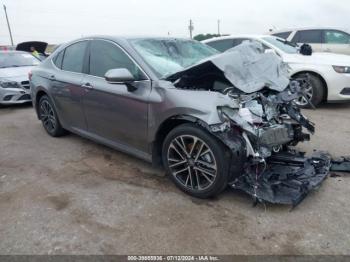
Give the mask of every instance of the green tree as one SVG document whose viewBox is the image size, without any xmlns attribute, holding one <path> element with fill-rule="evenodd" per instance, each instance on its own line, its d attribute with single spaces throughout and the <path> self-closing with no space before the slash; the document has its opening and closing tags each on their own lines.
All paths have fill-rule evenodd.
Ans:
<svg viewBox="0 0 350 262">
<path fill-rule="evenodd" d="M 199 34 L 195 36 L 194 35 L 194 39 L 198 41 L 201 41 L 215 37 L 219 37 L 221 35 L 217 34 Z"/>
</svg>

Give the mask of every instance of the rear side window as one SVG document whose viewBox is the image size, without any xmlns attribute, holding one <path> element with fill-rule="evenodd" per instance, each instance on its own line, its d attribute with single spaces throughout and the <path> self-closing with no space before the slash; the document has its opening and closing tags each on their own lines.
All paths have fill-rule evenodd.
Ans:
<svg viewBox="0 0 350 262">
<path fill-rule="evenodd" d="M 92 75 L 100 77 L 104 77 L 105 73 L 110 69 L 125 68 L 129 70 L 136 80 L 145 80 L 146 78 L 137 65 L 126 55 L 124 51 L 114 44 L 103 40 L 92 40 L 90 47 L 90 75 Z"/>
<path fill-rule="evenodd" d="M 87 45 L 87 41 L 83 41 L 71 45 L 66 48 L 64 54 L 62 65 L 62 70 L 81 73 L 83 72 L 83 65 L 85 53 Z"/>
<path fill-rule="evenodd" d="M 322 30 L 301 30 L 303 31 L 298 31 L 293 38 L 292 42 L 297 43 L 322 43 Z"/>
<path fill-rule="evenodd" d="M 207 43 L 206 44 L 221 52 L 223 52 L 233 47 L 233 43 L 232 39 L 225 39 L 223 40 L 219 40 Z"/>
<path fill-rule="evenodd" d="M 350 42 L 350 36 L 347 34 L 343 32 L 334 30 L 326 30 L 324 34 L 324 37 L 325 43 L 330 44 L 349 44 Z"/>
<path fill-rule="evenodd" d="M 61 69 L 62 65 L 64 50 L 60 52 L 54 57 L 53 61 L 56 66 Z"/>
<path fill-rule="evenodd" d="M 272 34 L 274 36 L 279 37 L 285 39 L 286 39 L 290 36 L 291 32 L 292 31 L 287 31 L 289 32 L 284 32 Z"/>
</svg>

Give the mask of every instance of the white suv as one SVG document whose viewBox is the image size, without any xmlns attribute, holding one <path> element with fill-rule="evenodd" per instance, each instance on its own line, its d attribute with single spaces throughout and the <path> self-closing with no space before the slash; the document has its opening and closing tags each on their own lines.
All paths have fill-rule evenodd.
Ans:
<svg viewBox="0 0 350 262">
<path fill-rule="evenodd" d="M 332 102 L 350 101 L 350 56 L 346 55 L 326 53 L 313 52 L 311 56 L 303 55 L 299 53 L 296 47 L 283 39 L 274 36 L 262 35 L 238 35 L 234 36 L 228 36 L 213 38 L 202 42 L 221 52 L 223 52 L 240 44 L 244 41 L 256 41 L 260 42 L 267 52 L 274 52 L 286 63 L 290 66 L 289 74 L 291 78 L 297 78 L 306 75 L 310 77 L 310 85 L 305 90 L 306 97 L 316 106 L 323 101 Z M 296 102 L 302 107 L 310 107 L 308 101 L 303 96 Z"/>
<path fill-rule="evenodd" d="M 304 29 L 298 29 L 288 30 L 274 31 L 270 33 L 275 36 L 283 38 L 291 42 L 299 44 L 306 43 L 310 44 L 315 52 L 328 52 L 344 54 L 350 55 L 350 34 L 343 30 L 323 28 L 306 28 Z"/>
</svg>

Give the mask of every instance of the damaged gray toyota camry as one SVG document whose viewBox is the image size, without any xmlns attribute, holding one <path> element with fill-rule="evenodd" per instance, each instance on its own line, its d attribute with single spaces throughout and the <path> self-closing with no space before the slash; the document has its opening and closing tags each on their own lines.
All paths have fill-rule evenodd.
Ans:
<svg viewBox="0 0 350 262">
<path fill-rule="evenodd" d="M 30 83 L 34 107 L 48 134 L 55 137 L 63 135 L 68 131 L 152 162 L 156 165 L 163 165 L 173 182 L 182 190 L 195 197 L 206 198 L 217 195 L 228 186 L 245 191 L 257 201 L 295 205 L 326 178 L 330 165 L 330 156 L 321 152 L 308 157 L 294 149 L 298 143 L 309 139 L 314 130 L 314 125 L 300 111 L 294 101 L 302 95 L 303 85 L 308 84 L 306 78 L 289 80 L 287 67 L 274 53 L 264 53 L 263 47 L 257 43 L 244 43 L 221 55 L 210 47 L 192 40 L 167 38 L 127 38 L 98 36 L 83 38 L 61 46 L 39 66 L 32 71 Z"/>
</svg>

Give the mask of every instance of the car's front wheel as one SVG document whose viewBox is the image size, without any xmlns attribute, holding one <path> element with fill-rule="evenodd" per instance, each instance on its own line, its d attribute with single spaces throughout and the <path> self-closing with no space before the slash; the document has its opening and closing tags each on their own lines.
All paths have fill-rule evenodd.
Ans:
<svg viewBox="0 0 350 262">
<path fill-rule="evenodd" d="M 162 155 L 164 165 L 170 177 L 177 186 L 183 191 L 195 197 L 206 198 L 214 196 L 223 191 L 227 185 L 229 177 L 230 153 L 223 144 L 210 134 L 198 126 L 191 124 L 182 124 L 171 131 L 166 138 L 163 144 Z"/>
<path fill-rule="evenodd" d="M 304 108 L 311 108 L 311 107 L 308 101 L 310 101 L 314 107 L 318 106 L 323 100 L 325 91 L 325 87 L 321 79 L 315 75 L 309 74 L 308 77 L 309 80 L 307 84 L 303 87 L 303 91 L 305 95 L 300 97 L 296 100 L 296 103 L 299 107 Z M 303 74 L 299 76 L 305 76 L 305 74 Z"/>
<path fill-rule="evenodd" d="M 55 109 L 53 104 L 50 98 L 46 95 L 45 95 L 40 98 L 39 103 L 38 109 L 39 113 L 39 117 L 45 129 L 48 134 L 54 137 L 58 137 L 63 135 L 66 134 L 66 130 L 62 128 Z"/>
</svg>

